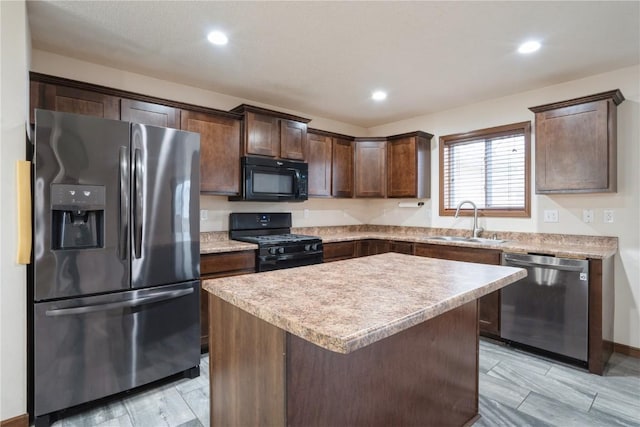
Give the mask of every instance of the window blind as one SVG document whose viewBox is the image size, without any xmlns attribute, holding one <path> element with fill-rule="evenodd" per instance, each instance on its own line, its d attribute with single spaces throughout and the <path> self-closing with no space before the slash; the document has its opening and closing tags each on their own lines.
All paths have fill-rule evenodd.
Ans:
<svg viewBox="0 0 640 427">
<path fill-rule="evenodd" d="M 526 195 L 527 188 L 526 171 L 527 142 L 523 128 L 504 134 L 480 136 L 464 140 L 451 140 L 443 142 L 443 177 L 444 209 L 455 209 L 462 200 L 472 200 L 480 210 L 525 210 L 528 199 Z"/>
</svg>

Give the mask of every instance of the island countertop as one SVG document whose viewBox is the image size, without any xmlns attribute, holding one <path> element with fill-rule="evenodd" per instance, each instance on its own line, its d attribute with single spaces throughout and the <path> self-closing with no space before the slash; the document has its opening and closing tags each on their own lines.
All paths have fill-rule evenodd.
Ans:
<svg viewBox="0 0 640 427">
<path fill-rule="evenodd" d="M 526 276 L 526 271 L 518 268 L 470 263 L 412 256 L 394 253 L 378 255 L 335 262 L 247 275 L 205 280 L 201 285 L 205 290 L 264 321 L 326 349 L 340 353 L 349 353 L 416 325 L 492 292 Z"/>
</svg>

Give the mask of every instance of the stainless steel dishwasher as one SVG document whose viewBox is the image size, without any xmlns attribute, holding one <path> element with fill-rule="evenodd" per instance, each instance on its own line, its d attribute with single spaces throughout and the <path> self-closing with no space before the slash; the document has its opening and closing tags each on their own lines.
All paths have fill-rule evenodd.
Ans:
<svg viewBox="0 0 640 427">
<path fill-rule="evenodd" d="M 525 268 L 528 273 L 527 277 L 507 286 L 501 290 L 501 337 L 513 343 L 518 343 L 536 349 L 540 349 L 583 362 L 587 362 L 588 356 L 588 269 L 589 265 L 587 260 L 566 259 L 539 255 L 502 253 L 502 265 Z"/>
</svg>

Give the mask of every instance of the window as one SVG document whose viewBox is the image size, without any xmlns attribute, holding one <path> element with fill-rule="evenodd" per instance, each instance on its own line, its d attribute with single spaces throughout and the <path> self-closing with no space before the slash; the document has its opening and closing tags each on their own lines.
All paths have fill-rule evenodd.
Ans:
<svg viewBox="0 0 640 427">
<path fill-rule="evenodd" d="M 530 217 L 530 141 L 531 125 L 529 121 L 492 128 L 478 130 L 462 134 L 449 135 L 440 137 L 440 215 L 454 215 L 456 208 L 461 201 L 468 200 L 474 202 L 483 216 L 508 217 Z M 466 204 L 461 210 L 470 211 L 470 205 Z"/>
</svg>

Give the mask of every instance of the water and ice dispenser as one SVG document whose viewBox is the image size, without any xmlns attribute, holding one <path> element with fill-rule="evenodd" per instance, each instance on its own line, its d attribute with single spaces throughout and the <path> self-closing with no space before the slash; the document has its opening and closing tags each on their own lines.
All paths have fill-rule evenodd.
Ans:
<svg viewBox="0 0 640 427">
<path fill-rule="evenodd" d="M 101 248 L 104 246 L 104 227 L 105 187 L 93 185 L 79 185 L 51 184 L 52 239 L 52 250 Z"/>
</svg>

